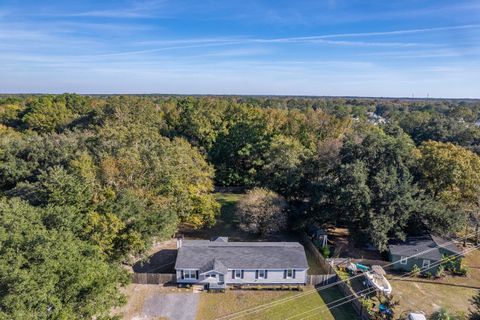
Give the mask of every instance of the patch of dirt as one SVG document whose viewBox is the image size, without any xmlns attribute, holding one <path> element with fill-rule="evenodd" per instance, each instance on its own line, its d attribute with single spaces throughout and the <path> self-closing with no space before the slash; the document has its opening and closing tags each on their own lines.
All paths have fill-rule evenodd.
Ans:
<svg viewBox="0 0 480 320">
<path fill-rule="evenodd" d="M 383 260 L 383 258 L 379 251 L 356 247 L 353 241 L 347 228 L 337 228 L 328 231 L 329 243 L 332 243 L 334 248 L 332 250 L 334 257 L 345 258 L 363 259 L 374 260 Z"/>
</svg>

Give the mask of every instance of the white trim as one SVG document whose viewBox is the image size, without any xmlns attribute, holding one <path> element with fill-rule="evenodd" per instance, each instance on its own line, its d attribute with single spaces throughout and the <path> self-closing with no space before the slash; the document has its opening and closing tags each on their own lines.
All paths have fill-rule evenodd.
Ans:
<svg viewBox="0 0 480 320">
<path fill-rule="evenodd" d="M 294 271 L 293 269 L 286 269 L 286 279 L 293 279 Z M 289 274 L 290 272 L 290 276 Z"/>
<path fill-rule="evenodd" d="M 210 273 L 222 274 L 223 273 L 213 270 L 208 270 L 210 271 L 206 271 L 202 273 L 199 273 L 199 275 L 204 275 Z"/>
<path fill-rule="evenodd" d="M 406 265 L 408 262 L 408 257 L 402 256 L 401 256 L 400 260 L 400 264 L 402 265 Z"/>
<path fill-rule="evenodd" d="M 249 271 L 256 271 L 261 269 L 250 268 L 252 269 L 241 269 L 229 268 L 228 271 L 238 270 Z M 261 270 L 272 271 L 280 271 L 285 270 L 288 268 L 279 269 L 281 268 L 269 269 L 262 268 Z M 309 267 L 307 268 L 291 268 L 289 269 L 300 271 L 305 271 L 309 269 Z"/>
<path fill-rule="evenodd" d="M 266 279 L 266 270 L 264 269 L 259 269 L 258 272 L 258 279 Z M 261 273 L 262 271 L 263 275 L 262 277 L 260 273 Z"/>
<path fill-rule="evenodd" d="M 196 274 L 197 270 L 191 269 L 183 269 L 183 278 L 186 280 L 190 280 L 197 279 Z M 188 277 L 187 275 L 188 273 Z M 193 278 L 192 276 L 193 274 Z"/>
<path fill-rule="evenodd" d="M 236 270 L 232 270 L 234 271 L 234 275 L 233 279 L 241 279 L 242 277 L 242 270 L 240 269 L 234 269 Z M 238 271 L 238 276 L 237 274 Z"/>
<path fill-rule="evenodd" d="M 427 259 L 424 259 L 422 263 L 422 269 L 425 268 L 429 269 L 430 267 L 430 265 L 431 261 Z"/>
</svg>

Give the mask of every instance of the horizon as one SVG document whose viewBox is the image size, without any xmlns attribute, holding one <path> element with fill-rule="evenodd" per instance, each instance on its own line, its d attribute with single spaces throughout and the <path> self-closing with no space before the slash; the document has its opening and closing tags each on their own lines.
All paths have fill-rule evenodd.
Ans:
<svg viewBox="0 0 480 320">
<path fill-rule="evenodd" d="M 293 95 L 279 94 L 216 94 L 200 93 L 196 94 L 184 93 L 154 93 L 156 92 L 148 93 L 88 93 L 66 92 L 53 93 L 45 92 L 44 93 L 38 92 L 27 93 L 17 92 L 10 92 L 4 93 L 0 92 L 0 97 L 5 96 L 34 96 L 63 95 L 70 94 L 82 96 L 97 96 L 101 97 L 118 96 L 150 96 L 173 97 L 216 97 L 220 98 L 225 97 L 241 97 L 264 98 L 291 98 L 295 99 L 299 98 L 312 99 L 357 99 L 376 100 L 374 99 L 383 100 L 401 100 L 406 101 L 410 100 L 421 101 L 436 100 L 459 101 L 478 101 L 480 98 L 471 98 L 459 97 L 455 98 L 451 97 L 413 97 L 391 96 L 362 96 L 340 95 L 299 95 L 291 94 Z"/>
<path fill-rule="evenodd" d="M 81 2 L 55 1 L 40 5 L 34 1 L 24 1 L 20 4 L 7 0 L 0 5 L 1 72 L 0 94 L 58 94 L 70 92 L 87 95 L 171 95 L 331 97 L 411 99 L 479 99 L 480 63 L 480 5 L 477 1 L 463 0 L 452 4 L 448 1 L 403 1 L 399 3 L 379 3 L 375 1 L 331 0 L 321 2 L 305 0 L 293 4 L 288 1 L 259 1 L 225 2 L 213 0 L 197 3 L 193 0 L 177 1 L 166 0 Z"/>
</svg>

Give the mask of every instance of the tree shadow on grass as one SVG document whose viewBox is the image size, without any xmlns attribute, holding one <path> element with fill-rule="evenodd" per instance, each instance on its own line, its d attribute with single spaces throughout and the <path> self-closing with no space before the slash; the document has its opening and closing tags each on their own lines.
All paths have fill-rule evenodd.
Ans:
<svg viewBox="0 0 480 320">
<path fill-rule="evenodd" d="M 331 313 L 336 320 L 348 320 L 355 319 L 358 317 L 351 303 L 342 303 L 347 301 L 350 299 L 345 299 L 344 296 L 336 285 L 325 289 L 320 288 L 322 287 L 317 287 L 318 293 L 322 298 L 326 305 L 332 303 L 328 307 Z M 327 308 L 325 306 L 325 311 Z"/>
</svg>

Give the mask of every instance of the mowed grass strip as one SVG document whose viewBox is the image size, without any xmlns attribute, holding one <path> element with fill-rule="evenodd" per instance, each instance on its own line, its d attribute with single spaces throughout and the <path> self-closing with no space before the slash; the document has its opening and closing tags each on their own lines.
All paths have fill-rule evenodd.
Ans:
<svg viewBox="0 0 480 320">
<path fill-rule="evenodd" d="M 329 288 L 318 293 L 314 292 L 300 296 L 292 300 L 281 302 L 272 306 L 260 308 L 250 313 L 247 312 L 238 314 L 235 319 L 242 320 L 265 319 L 287 319 L 292 317 L 299 319 L 309 316 L 309 319 L 340 320 L 354 319 L 356 316 L 352 307 L 348 304 L 343 305 L 333 310 L 333 314 L 325 305 L 326 301 L 334 301 L 343 297 L 338 290 L 334 288 Z M 256 291 L 238 290 L 229 290 L 224 293 L 201 293 L 200 303 L 197 315 L 197 320 L 213 320 L 233 313 L 242 311 L 286 298 L 293 297 L 303 292 L 295 291 L 268 291 L 260 290 Z M 310 291 L 314 287 L 308 286 L 304 291 Z"/>
</svg>

